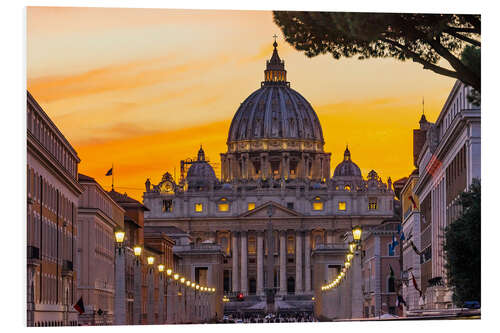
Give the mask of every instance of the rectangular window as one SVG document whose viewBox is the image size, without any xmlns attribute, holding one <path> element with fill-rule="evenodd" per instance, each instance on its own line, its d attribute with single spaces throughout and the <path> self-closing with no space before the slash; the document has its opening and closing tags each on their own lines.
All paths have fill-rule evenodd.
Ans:
<svg viewBox="0 0 500 333">
<path fill-rule="evenodd" d="M 201 203 L 196 203 L 195 206 L 195 212 L 202 212 L 203 210 L 203 204 Z"/>
<path fill-rule="evenodd" d="M 317 211 L 322 210 L 323 210 L 323 202 L 313 202 L 313 210 Z"/>
<path fill-rule="evenodd" d="M 173 200 L 163 200 L 162 208 L 162 212 L 172 212 L 173 210 Z"/>
<path fill-rule="evenodd" d="M 346 202 L 340 201 L 338 204 L 338 210 L 341 211 L 345 211 L 346 209 Z"/>
<path fill-rule="evenodd" d="M 369 198 L 368 209 L 371 210 L 377 210 L 377 198 Z"/>
<path fill-rule="evenodd" d="M 254 202 L 250 202 L 249 204 L 248 202 L 248 211 L 255 209 L 255 204 Z"/>
<path fill-rule="evenodd" d="M 287 202 L 287 208 L 291 210 L 295 209 L 294 208 L 294 203 L 292 202 Z"/>
<path fill-rule="evenodd" d="M 229 211 L 229 204 L 227 203 L 222 203 L 218 204 L 218 211 L 221 212 L 225 212 Z"/>
</svg>

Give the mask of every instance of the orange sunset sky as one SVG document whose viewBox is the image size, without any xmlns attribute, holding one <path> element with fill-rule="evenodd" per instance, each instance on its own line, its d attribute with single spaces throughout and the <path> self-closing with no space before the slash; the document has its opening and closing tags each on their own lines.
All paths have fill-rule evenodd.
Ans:
<svg viewBox="0 0 500 333">
<path fill-rule="evenodd" d="M 417 64 L 389 59 L 359 60 L 355 58 L 335 60 L 329 55 L 308 58 L 284 42 L 279 29 L 273 22 L 271 11 L 242 11 L 27 7 L 27 85 L 29 90 L 77 151 L 80 158 L 79 172 L 95 178 L 106 190 L 111 188 L 111 177 L 103 176 L 113 163 L 116 189 L 141 200 L 146 177 L 156 184 L 166 171 L 179 175 L 179 160 L 195 156 L 201 143 L 220 176 L 219 154 L 226 151 L 225 143 L 230 122 L 240 103 L 252 92 L 260 87 L 266 60 L 270 58 L 274 33 L 278 35 L 279 53 L 284 60 L 291 86 L 310 102 L 319 116 L 325 139 L 325 150 L 332 153 L 332 171 L 341 160 L 347 142 L 354 162 L 358 164 L 364 176 L 374 168 L 384 180 L 390 176 L 394 181 L 412 172 L 412 129 L 417 128 L 422 109 L 422 97 L 425 97 L 425 112 L 429 122 L 436 119 L 454 83 L 453 79 L 437 75 Z"/>
</svg>

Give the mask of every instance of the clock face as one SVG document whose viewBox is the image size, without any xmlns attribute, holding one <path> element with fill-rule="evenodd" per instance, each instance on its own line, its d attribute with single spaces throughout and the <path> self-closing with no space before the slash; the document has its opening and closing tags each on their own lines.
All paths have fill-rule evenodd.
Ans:
<svg viewBox="0 0 500 333">
<path fill-rule="evenodd" d="M 173 183 L 169 181 L 165 181 L 161 183 L 160 190 L 161 192 L 172 193 L 173 193 L 175 188 Z"/>
</svg>

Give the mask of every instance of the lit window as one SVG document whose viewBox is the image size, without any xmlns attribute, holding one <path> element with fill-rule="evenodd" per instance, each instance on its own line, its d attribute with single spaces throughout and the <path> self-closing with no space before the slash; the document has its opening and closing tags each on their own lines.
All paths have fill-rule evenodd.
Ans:
<svg viewBox="0 0 500 333">
<path fill-rule="evenodd" d="M 349 191 L 351 191 L 351 189 L 350 185 L 345 185 L 344 190 Z"/>
<path fill-rule="evenodd" d="M 340 201 L 338 204 L 338 210 L 343 211 L 347 210 L 346 209 L 346 202 Z"/>
<path fill-rule="evenodd" d="M 314 202 L 313 205 L 313 210 L 323 210 L 323 203 L 321 202 Z"/>
<path fill-rule="evenodd" d="M 203 210 L 203 204 L 201 203 L 196 203 L 195 206 L 195 211 L 198 212 L 202 212 Z"/>
<path fill-rule="evenodd" d="M 375 198 L 369 198 L 368 209 L 371 210 L 377 210 L 377 199 Z"/>
<path fill-rule="evenodd" d="M 313 210 L 323 210 L 323 202 L 322 202 L 320 197 L 315 197 L 314 199 L 313 206 Z"/>
<path fill-rule="evenodd" d="M 218 204 L 218 211 L 222 212 L 226 212 L 229 211 L 229 204 L 227 203 L 222 203 Z"/>
<path fill-rule="evenodd" d="M 295 240 L 293 236 L 289 236 L 287 239 L 287 253 L 290 254 L 294 254 L 295 246 Z"/>
<path fill-rule="evenodd" d="M 250 202 L 249 204 L 248 202 L 248 209 L 249 211 L 255 209 L 255 204 L 254 202 Z"/>
</svg>

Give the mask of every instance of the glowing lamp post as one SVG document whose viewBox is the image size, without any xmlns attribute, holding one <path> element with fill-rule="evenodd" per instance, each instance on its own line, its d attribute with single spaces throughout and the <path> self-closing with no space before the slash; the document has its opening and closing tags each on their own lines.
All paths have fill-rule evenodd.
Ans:
<svg viewBox="0 0 500 333">
<path fill-rule="evenodd" d="M 136 325 L 141 324 L 142 320 L 142 274 L 141 259 L 140 261 L 142 251 L 142 247 L 138 245 L 133 248 L 135 257 L 134 272 L 134 292 L 133 315 L 133 323 Z"/>
<path fill-rule="evenodd" d="M 114 312 L 114 325 L 126 325 L 126 302 L 125 279 L 125 255 L 123 247 L 123 244 L 125 236 L 125 232 L 120 228 L 115 229 L 115 239 L 116 243 L 115 256 L 115 289 Z"/>
</svg>

